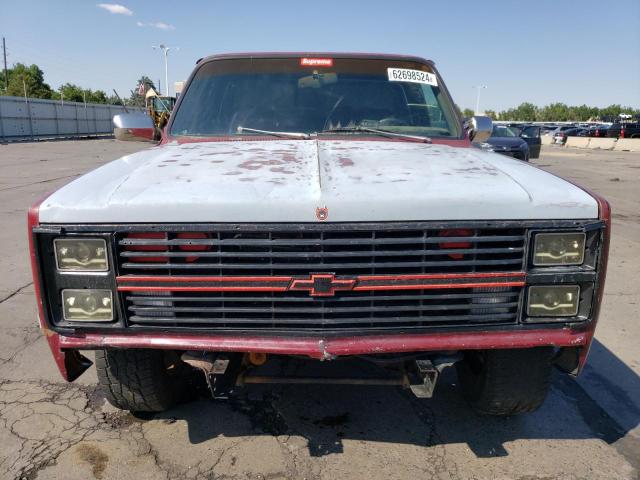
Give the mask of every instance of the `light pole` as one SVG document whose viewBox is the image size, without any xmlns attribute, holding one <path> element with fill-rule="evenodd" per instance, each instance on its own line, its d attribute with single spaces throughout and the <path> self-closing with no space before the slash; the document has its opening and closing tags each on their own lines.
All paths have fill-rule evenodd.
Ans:
<svg viewBox="0 0 640 480">
<path fill-rule="evenodd" d="M 164 57 L 165 71 L 165 82 L 166 96 L 169 96 L 169 92 L 168 71 L 168 53 L 171 48 L 163 44 L 158 45 L 160 46 L 153 46 L 153 49 L 158 49 L 162 51 Z M 176 48 L 174 48 L 174 50 L 179 50 Z"/>
<path fill-rule="evenodd" d="M 472 87 L 477 89 L 477 94 L 476 105 L 475 114 L 478 115 L 480 114 L 479 105 L 480 107 L 480 93 L 481 89 L 485 89 L 488 87 L 485 85 L 475 85 L 477 86 Z"/>
</svg>

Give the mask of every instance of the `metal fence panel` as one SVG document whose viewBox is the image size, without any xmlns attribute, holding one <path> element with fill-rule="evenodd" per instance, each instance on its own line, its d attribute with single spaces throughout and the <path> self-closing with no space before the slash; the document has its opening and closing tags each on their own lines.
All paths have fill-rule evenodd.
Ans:
<svg viewBox="0 0 640 480">
<path fill-rule="evenodd" d="M 109 135 L 113 133 L 112 119 L 114 115 L 125 112 L 124 107 L 116 105 L 94 104 L 87 104 L 76 102 L 67 102 L 39 99 L 27 99 L 20 97 L 0 96 L 0 140 L 5 141 L 62 137 L 68 137 L 73 138 L 100 135 Z M 128 107 L 128 111 L 139 111 L 140 109 Z"/>
</svg>

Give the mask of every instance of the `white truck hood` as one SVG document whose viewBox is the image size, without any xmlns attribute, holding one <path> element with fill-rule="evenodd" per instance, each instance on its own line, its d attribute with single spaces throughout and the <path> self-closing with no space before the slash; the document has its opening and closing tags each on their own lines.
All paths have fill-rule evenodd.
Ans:
<svg viewBox="0 0 640 480">
<path fill-rule="evenodd" d="M 318 222 L 316 209 L 327 207 L 327 222 L 465 220 L 582 219 L 598 217 L 598 205 L 592 197 L 574 185 L 521 161 L 476 149 L 398 141 L 312 140 L 223 141 L 179 144 L 174 142 L 129 155 L 105 165 L 75 180 L 48 197 L 40 206 L 41 223 L 69 223 Z"/>
</svg>

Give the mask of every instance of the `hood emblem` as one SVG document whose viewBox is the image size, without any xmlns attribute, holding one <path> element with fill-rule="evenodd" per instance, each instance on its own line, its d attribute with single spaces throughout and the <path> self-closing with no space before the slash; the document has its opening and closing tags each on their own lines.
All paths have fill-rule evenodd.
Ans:
<svg viewBox="0 0 640 480">
<path fill-rule="evenodd" d="M 325 205 L 324 207 L 317 207 L 316 210 L 316 216 L 319 221 L 323 221 L 327 219 L 328 217 L 328 209 Z"/>
</svg>

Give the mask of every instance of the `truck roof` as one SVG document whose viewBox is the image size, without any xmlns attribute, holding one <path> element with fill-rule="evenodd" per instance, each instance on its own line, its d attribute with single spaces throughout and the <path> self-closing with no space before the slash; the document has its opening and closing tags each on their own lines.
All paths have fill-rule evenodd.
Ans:
<svg viewBox="0 0 640 480">
<path fill-rule="evenodd" d="M 196 64 L 206 61 L 222 59 L 266 58 L 317 57 L 324 58 L 328 57 L 333 58 L 348 58 L 371 59 L 384 59 L 406 61 L 413 61 L 435 65 L 434 61 L 417 56 L 397 54 L 369 53 L 355 52 L 237 52 L 235 53 L 230 53 L 214 54 L 198 59 Z"/>
</svg>

